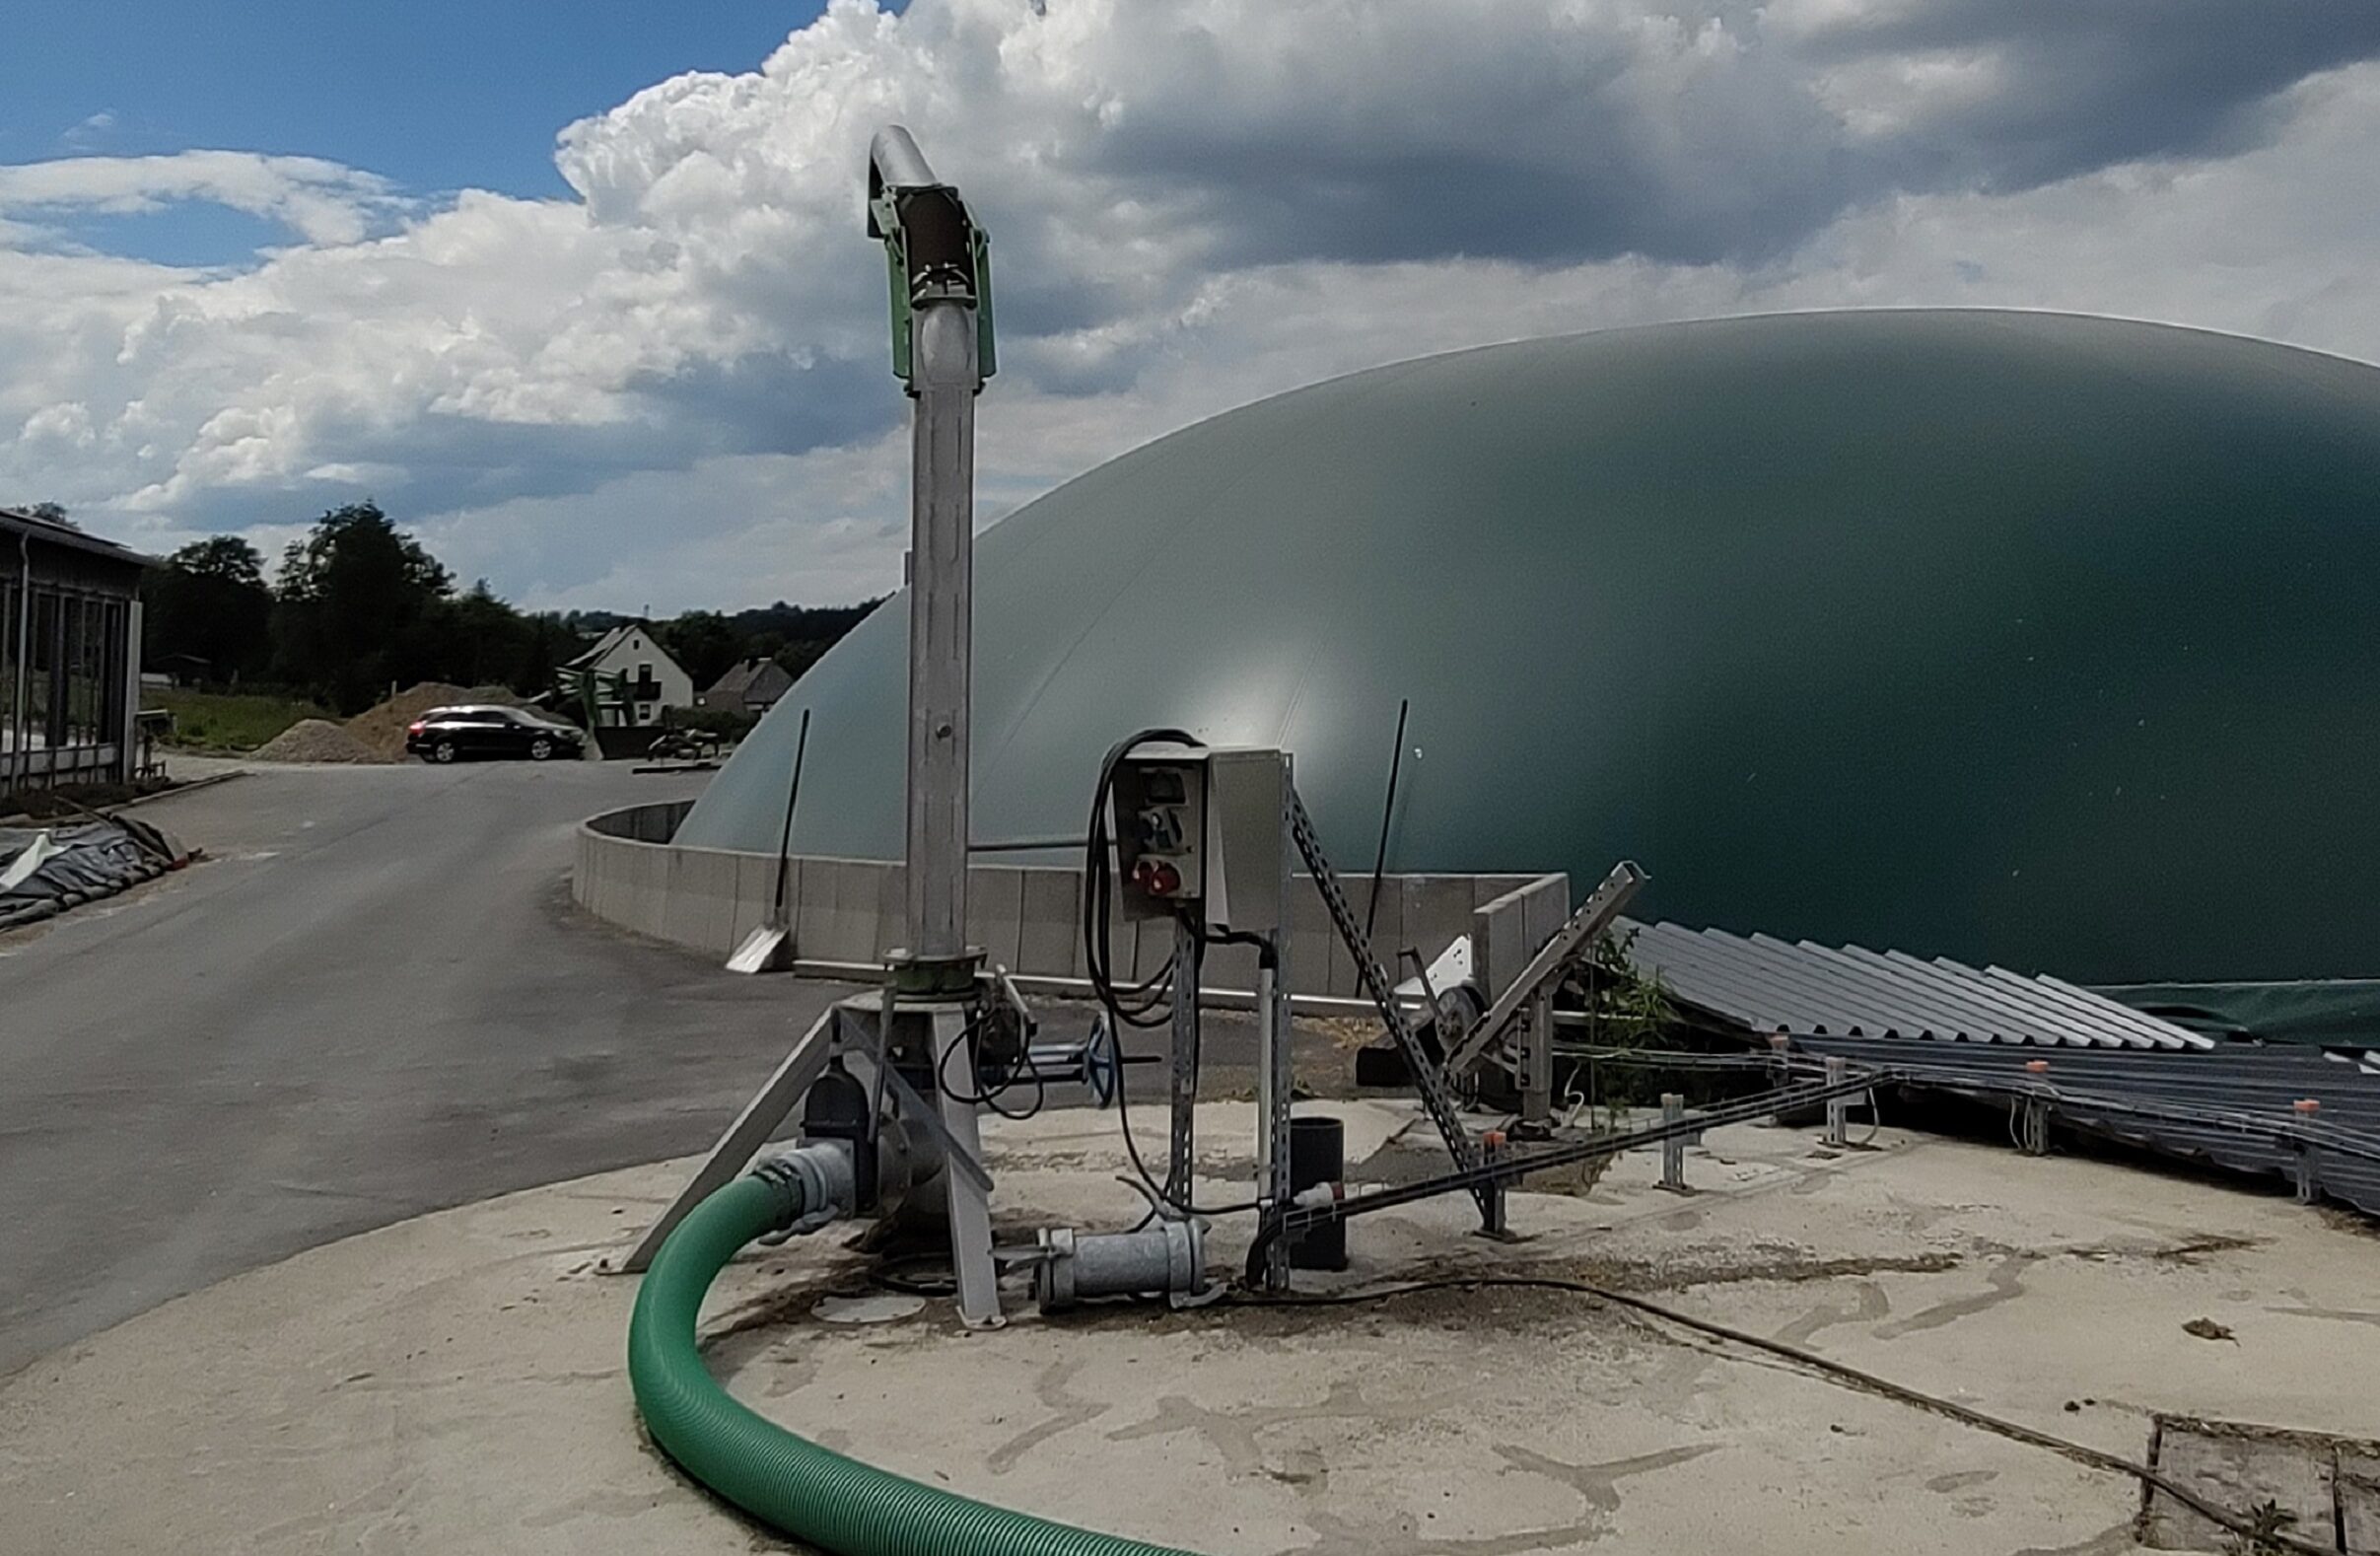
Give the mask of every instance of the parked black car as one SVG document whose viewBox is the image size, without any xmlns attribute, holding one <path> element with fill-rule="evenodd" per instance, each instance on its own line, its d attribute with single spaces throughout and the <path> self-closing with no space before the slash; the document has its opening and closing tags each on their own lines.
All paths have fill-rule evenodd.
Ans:
<svg viewBox="0 0 2380 1556">
<path fill-rule="evenodd" d="M 583 731 L 532 710 L 497 705 L 467 705 L 431 709 L 407 728 L 406 749 L 428 761 L 446 763 L 468 757 L 523 757 L 538 762 L 557 756 L 578 757 L 586 741 Z"/>
</svg>

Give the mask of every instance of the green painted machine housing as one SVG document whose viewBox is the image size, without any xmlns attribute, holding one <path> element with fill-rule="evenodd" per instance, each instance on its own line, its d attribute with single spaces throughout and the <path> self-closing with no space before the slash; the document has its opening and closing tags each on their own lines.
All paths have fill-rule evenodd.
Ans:
<svg viewBox="0 0 2380 1556">
<path fill-rule="evenodd" d="M 2380 369 L 2266 342 L 2104 318 L 1975 310 L 1747 317 L 1519 342 L 1370 370 L 1239 408 L 1130 452 L 1030 503 L 979 538 L 975 594 L 974 827 L 979 840 L 1081 836 L 1099 754 L 1133 728 L 1178 724 L 1216 743 L 1287 746 L 1325 845 L 1348 872 L 1369 868 L 1400 697 L 1413 704 L 1387 862 L 1393 871 L 1567 870 L 1583 883 L 1630 856 L 1651 873 L 1641 915 L 1953 956 L 2092 981 L 2332 977 L 2380 971 Z M 680 831 L 688 844 L 773 851 L 800 712 L 815 716 L 795 843 L 805 854 L 899 857 L 906 601 L 896 597 L 804 676 L 722 772 Z"/>
</svg>

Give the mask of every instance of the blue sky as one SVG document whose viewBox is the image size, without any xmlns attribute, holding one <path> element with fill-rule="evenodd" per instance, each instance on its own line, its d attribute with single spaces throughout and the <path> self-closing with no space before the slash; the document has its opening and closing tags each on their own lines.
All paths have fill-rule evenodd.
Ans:
<svg viewBox="0 0 2380 1556">
<path fill-rule="evenodd" d="M 81 155 L 132 156 L 207 148 L 309 155 L 378 174 L 409 192 L 434 193 L 469 186 L 535 198 L 568 194 L 551 162 L 554 133 L 568 122 L 608 109 L 646 86 L 688 70 L 746 72 L 823 8 L 806 0 L 575 0 L 569 5 L 509 0 L 72 0 L 38 5 L 22 0 L 6 6 L 8 42 L 0 60 L 0 164 Z M 184 200 L 146 214 L 79 217 L 64 225 L 92 248 L 174 263 L 231 263 L 280 237 L 273 223 L 222 207 Z"/>
</svg>

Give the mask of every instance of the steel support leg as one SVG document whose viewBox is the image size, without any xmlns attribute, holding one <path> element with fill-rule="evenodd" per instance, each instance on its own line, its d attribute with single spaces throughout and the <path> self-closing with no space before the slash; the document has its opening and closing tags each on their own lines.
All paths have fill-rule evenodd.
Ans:
<svg viewBox="0 0 2380 1556">
<path fill-rule="evenodd" d="M 1682 1192 L 1687 1188 L 1684 1177 L 1684 1161 L 1685 1139 L 1684 1134 L 1674 1134 L 1662 1140 L 1662 1166 L 1661 1188 Z M 1684 1099 L 1681 1094 L 1663 1094 L 1660 1098 L 1663 1125 L 1674 1127 L 1684 1121 Z"/>
<path fill-rule="evenodd" d="M 1507 1185 L 1502 1181 L 1490 1183 L 1482 1201 L 1482 1235 L 1503 1239 L 1508 1235 L 1507 1202 Z M 1484 1164 L 1491 1165 L 1508 1149 L 1498 1136 L 1492 1136 L 1482 1148 L 1481 1159 Z"/>
<path fill-rule="evenodd" d="M 2031 1156 L 2047 1155 L 2049 1141 L 2049 1104 L 2046 1098 L 2028 1096 L 2019 1103 L 2020 1111 L 2019 1140 L 2022 1153 Z"/>
<path fill-rule="evenodd" d="M 1838 1096 L 1829 1098 L 1825 1105 L 1826 1130 L 1825 1141 L 1829 1147 L 1842 1148 L 1848 1146 L 1848 1096 Z M 1847 1061 L 1842 1055 L 1830 1055 L 1825 1058 L 1825 1076 L 1828 1086 L 1840 1085 L 1847 1075 Z"/>
<path fill-rule="evenodd" d="M 1257 1086 L 1259 1103 L 1257 1196 L 1275 1205 L 1285 1204 L 1290 1196 L 1290 1124 L 1294 1078 L 1290 1002 L 1283 967 L 1259 965 L 1256 998 L 1258 1025 Z M 1273 1292 L 1287 1289 L 1289 1278 L 1287 1241 L 1277 1239 L 1266 1255 L 1265 1287 Z M 1276 963 L 1286 949 L 1287 931 L 1277 931 L 1271 936 Z"/>
<path fill-rule="evenodd" d="M 952 1260 L 961 1320 L 970 1327 L 998 1326 L 1002 1322 L 989 1218 L 987 1190 L 974 1177 L 953 1167 L 945 1171 Z M 982 1160 L 977 1107 L 938 1085 L 936 1091 L 941 1116 L 948 1134 L 974 1161 Z M 933 1053 L 941 1056 L 952 1042 L 961 1041 L 967 1019 L 961 1008 L 936 1008 L 932 1017 Z M 961 1074 L 973 1077 L 971 1054 L 960 1056 Z"/>
<path fill-rule="evenodd" d="M 1174 971 L 1171 1018 L 1170 1129 L 1165 1183 L 1168 1190 L 1185 1202 L 1191 1199 L 1200 1040 L 1199 983 L 1202 969 L 1203 943 L 1188 920 L 1176 920 L 1174 943 Z"/>
<path fill-rule="evenodd" d="M 690 1181 L 652 1225 L 617 1269 L 625 1273 L 642 1273 L 668 1235 L 700 1201 L 737 1175 L 785 1120 L 825 1067 L 833 1042 L 840 1007 L 829 1007 L 795 1045 L 761 1089 L 724 1132 Z"/>
<path fill-rule="evenodd" d="M 1520 1069 L 1522 1075 L 1519 1123 L 1539 1132 L 1550 1130 L 1553 1113 L 1553 1050 L 1552 992 L 1549 984 L 1542 983 L 1527 1005 Z"/>
</svg>

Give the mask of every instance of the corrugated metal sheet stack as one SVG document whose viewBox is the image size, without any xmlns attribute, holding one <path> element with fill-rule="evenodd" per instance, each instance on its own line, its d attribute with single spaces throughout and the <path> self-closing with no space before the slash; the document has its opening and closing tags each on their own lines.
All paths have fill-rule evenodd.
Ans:
<svg viewBox="0 0 2380 1556">
<path fill-rule="evenodd" d="M 1630 953 L 1640 971 L 1658 976 L 1674 1000 L 1755 1036 L 1785 1033 L 1794 1048 L 1875 1067 L 1916 1086 L 1976 1097 L 2039 1102 L 2071 1127 L 2249 1175 L 2310 1181 L 2319 1194 L 2380 1217 L 2380 1043 L 2316 1046 L 2228 1041 L 2198 1033 L 2059 979 L 1853 947 L 1835 948 L 1661 924 L 1640 925 Z"/>
</svg>

